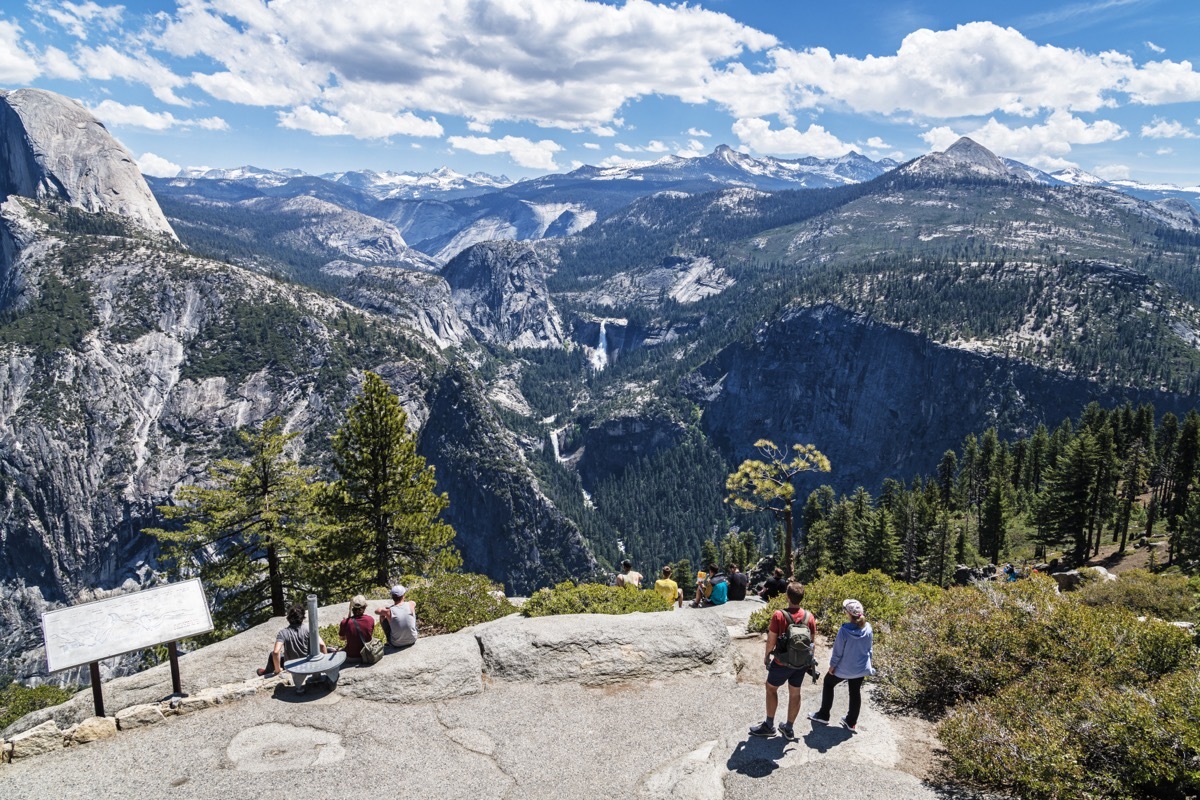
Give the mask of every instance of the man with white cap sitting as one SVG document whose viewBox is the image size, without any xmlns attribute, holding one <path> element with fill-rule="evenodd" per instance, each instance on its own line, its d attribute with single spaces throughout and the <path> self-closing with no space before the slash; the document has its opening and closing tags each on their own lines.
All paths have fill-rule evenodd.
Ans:
<svg viewBox="0 0 1200 800">
<path fill-rule="evenodd" d="M 387 637 L 388 644 L 395 648 L 402 649 L 412 646 L 417 638 L 417 624 L 414 601 L 405 601 L 406 587 L 397 583 L 390 590 L 393 603 L 389 608 L 376 608 L 375 613 L 379 616 L 381 625 Z"/>
</svg>

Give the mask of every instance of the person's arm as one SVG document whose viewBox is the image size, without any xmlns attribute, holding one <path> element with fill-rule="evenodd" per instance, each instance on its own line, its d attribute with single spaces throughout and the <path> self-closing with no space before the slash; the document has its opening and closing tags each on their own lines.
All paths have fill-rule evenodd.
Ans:
<svg viewBox="0 0 1200 800">
<path fill-rule="evenodd" d="M 828 675 L 836 677 L 836 668 L 844 653 L 845 645 L 845 638 L 840 629 L 836 636 L 830 659 L 830 663 Z"/>
<path fill-rule="evenodd" d="M 343 640 L 349 640 L 349 628 L 352 624 L 352 617 L 343 620 L 340 624 L 338 634 L 339 638 Z"/>
<path fill-rule="evenodd" d="M 320 653 L 324 654 L 328 652 L 326 644 L 320 636 L 318 636 L 318 640 L 319 650 Z"/>
<path fill-rule="evenodd" d="M 770 666 L 777 643 L 779 634 L 775 629 L 775 622 L 777 617 L 778 611 L 772 614 L 769 624 L 768 636 L 766 642 L 766 647 L 764 655 L 764 666 Z"/>
<path fill-rule="evenodd" d="M 274 645 L 272 655 L 275 674 L 277 674 L 283 671 L 282 666 L 281 656 L 283 648 L 283 643 L 277 640 Z"/>
</svg>

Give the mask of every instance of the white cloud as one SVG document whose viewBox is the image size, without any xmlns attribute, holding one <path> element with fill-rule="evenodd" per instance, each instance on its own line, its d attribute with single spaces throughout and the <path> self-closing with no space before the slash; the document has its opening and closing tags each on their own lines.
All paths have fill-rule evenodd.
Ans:
<svg viewBox="0 0 1200 800">
<path fill-rule="evenodd" d="M 76 62 L 89 79 L 104 80 L 122 79 L 149 87 L 156 98 L 163 102 L 174 105 L 190 106 L 191 102 L 176 95 L 174 91 L 186 85 L 187 80 L 175 74 L 165 65 L 153 57 L 145 53 L 130 54 L 119 51 L 110 44 L 94 48 L 82 46 L 76 50 Z"/>
<path fill-rule="evenodd" d="M 704 138 L 711 137 L 711 134 L 705 130 L 694 127 L 688 129 L 687 134 L 693 137 L 700 137 Z"/>
<path fill-rule="evenodd" d="M 15 23 L 0 19 L 0 83 L 9 84 L 24 84 L 33 81 L 41 72 L 34 56 L 22 46 L 22 28 Z"/>
<path fill-rule="evenodd" d="M 607 126 L 596 126 L 590 129 L 594 135 L 604 137 L 612 137 L 617 135 L 617 131 L 613 127 Z"/>
<path fill-rule="evenodd" d="M 179 119 L 169 112 L 152 112 L 141 106 L 123 104 L 110 100 L 105 100 L 89 110 L 100 120 L 107 125 L 119 127 L 132 127 L 160 131 L 178 127 L 183 128 L 195 127 L 207 130 L 227 130 L 229 126 L 224 120 L 218 117 L 191 119 Z"/>
<path fill-rule="evenodd" d="M 737 120 L 732 127 L 732 133 L 753 151 L 761 154 L 813 156 L 825 158 L 840 156 L 849 152 L 852 148 L 820 125 L 812 124 L 804 132 L 792 127 L 772 130 L 769 121 L 759 118 Z"/>
<path fill-rule="evenodd" d="M 492 125 L 475 120 L 469 120 L 466 127 L 473 132 L 484 133 L 490 133 L 492 129 Z"/>
<path fill-rule="evenodd" d="M 876 150 L 889 149 L 892 147 L 879 136 L 874 136 L 867 139 L 865 143 L 865 147 Z"/>
<path fill-rule="evenodd" d="M 585 149 L 594 150 L 601 150 L 601 145 L 597 143 L 590 142 L 586 142 L 582 145 Z"/>
<path fill-rule="evenodd" d="M 1131 178 L 1131 172 L 1128 166 L 1119 164 L 1108 164 L 1104 165 L 1097 165 L 1090 171 L 1095 175 L 1106 180 L 1125 180 Z"/>
<path fill-rule="evenodd" d="M 706 153 L 706 149 L 705 145 L 696 139 L 690 139 L 686 146 L 676 150 L 676 155 L 686 158 L 693 158 L 702 156 Z"/>
<path fill-rule="evenodd" d="M 646 152 L 655 153 L 662 153 L 667 152 L 669 148 L 662 142 L 657 140 L 652 140 L 643 148 Z"/>
<path fill-rule="evenodd" d="M 558 169 L 554 159 L 554 153 L 562 151 L 564 147 L 551 140 L 543 140 L 535 142 L 523 137 L 506 136 L 501 139 L 478 137 L 451 136 L 446 140 L 452 148 L 471 152 L 482 155 L 506 154 L 517 164 L 526 168 L 547 170 Z"/>
<path fill-rule="evenodd" d="M 636 152 L 638 148 L 635 148 L 625 143 L 617 142 L 614 146 L 617 150 L 621 152 L 628 153 Z"/>
<path fill-rule="evenodd" d="M 42 6 L 36 9 L 56 22 L 71 35 L 82 40 L 87 40 L 89 27 L 109 31 L 119 23 L 124 11 L 124 6 L 101 6 L 91 0 L 83 3 L 63 2 L 56 5 Z"/>
<path fill-rule="evenodd" d="M 396 135 L 434 137 L 442 135 L 444 128 L 434 119 L 421 119 L 410 112 L 388 113 L 361 106 L 351 105 L 342 108 L 338 114 L 330 114 L 310 106 L 301 106 L 289 112 L 279 112 L 278 117 L 281 127 L 306 131 L 318 136 L 347 135 L 357 138 L 384 139 Z"/>
<path fill-rule="evenodd" d="M 47 77 L 69 80 L 80 80 L 83 76 L 82 72 L 65 52 L 55 47 L 48 47 L 41 55 L 41 65 Z"/>
<path fill-rule="evenodd" d="M 1144 42 L 1145 46 L 1153 52 L 1157 54 L 1161 54 L 1166 52 L 1166 48 L 1160 46 L 1151 41 L 1147 40 L 1148 41 Z"/>
<path fill-rule="evenodd" d="M 151 152 L 146 152 L 137 160 L 137 164 L 142 174 L 158 177 L 176 177 L 183 167 Z"/>
<path fill-rule="evenodd" d="M 954 143 L 961 136 L 967 136 L 1001 156 L 1013 158 L 1043 169 L 1057 169 L 1075 165 L 1063 158 L 1072 151 L 1072 145 L 1095 144 L 1125 139 L 1129 134 L 1120 125 L 1108 120 L 1098 120 L 1093 123 L 1088 123 L 1066 112 L 1054 112 L 1041 124 L 1011 127 L 992 118 L 985 124 L 969 131 L 959 131 L 945 126 L 934 128 L 922 134 L 921 138 L 936 150 L 942 150 Z"/>
<path fill-rule="evenodd" d="M 1142 138 L 1198 138 L 1196 134 L 1181 123 L 1177 121 L 1155 117 L 1149 125 L 1143 125 L 1140 134 Z"/>
<path fill-rule="evenodd" d="M 1155 152 L 1156 155 L 1161 156 L 1173 155 L 1175 151 L 1170 147 L 1159 147 Z"/>
<path fill-rule="evenodd" d="M 618 167 L 643 165 L 647 163 L 645 161 L 613 155 L 601 160 L 597 166 L 604 167 Z"/>
<path fill-rule="evenodd" d="M 195 84 L 216 97 L 234 102 L 284 106 L 285 114 L 307 106 L 340 118 L 346 104 L 371 107 L 388 116 L 415 112 L 502 121 L 529 121 L 543 126 L 592 130 L 595 135 L 610 135 L 623 105 L 638 98 L 653 95 L 672 97 L 691 103 L 707 101 L 706 88 L 728 60 L 778 44 L 775 37 L 742 24 L 727 15 L 684 4 L 671 6 L 640 0 L 611 5 L 585 0 L 457 0 L 397 5 L 371 0 L 299 0 L 269 4 L 223 0 L 190 0 L 166 20 L 157 44 L 178 56 L 211 58 L 219 67 L 192 75 Z"/>
</svg>

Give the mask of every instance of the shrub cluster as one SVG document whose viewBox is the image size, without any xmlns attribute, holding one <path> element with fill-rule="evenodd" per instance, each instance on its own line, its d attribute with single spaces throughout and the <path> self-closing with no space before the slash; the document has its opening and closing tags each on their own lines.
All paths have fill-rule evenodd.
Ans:
<svg viewBox="0 0 1200 800">
<path fill-rule="evenodd" d="M 0 689 L 0 731 L 30 712 L 67 702 L 77 691 L 75 687 L 61 687 L 46 685 L 31 688 L 12 681 L 4 689 Z"/>
<path fill-rule="evenodd" d="M 560 583 L 551 589 L 543 589 L 533 594 L 522 608 L 522 614 L 527 617 L 536 617 L 569 614 L 625 614 L 637 612 L 651 612 L 670 611 L 673 603 L 652 590 L 634 591 L 625 588 L 595 584 L 574 584 L 568 581 Z"/>
<path fill-rule="evenodd" d="M 846 618 L 841 604 L 849 597 L 862 601 L 878 641 L 886 638 L 889 628 L 908 611 L 930 601 L 942 593 L 938 587 L 926 584 L 909 584 L 894 580 L 879 570 L 873 570 L 867 573 L 849 573 L 841 576 L 826 572 L 806 586 L 803 606 L 815 615 L 819 632 L 832 637 Z M 773 610 L 785 608 L 787 604 L 786 595 L 780 595 L 750 616 L 746 627 L 749 632 L 766 632 Z"/>
<path fill-rule="evenodd" d="M 1093 606 L 1074 595 L 1059 595 L 1051 578 L 1037 576 L 1015 583 L 952 588 L 907 613 L 892 628 L 890 637 L 875 650 L 881 699 L 945 719 L 939 730 L 951 767 L 959 778 L 1000 787 L 1027 798 L 1121 798 L 1143 796 L 1169 786 L 1186 794 L 1200 789 L 1200 698 L 1196 695 L 1200 658 L 1189 634 L 1162 621 L 1138 621 L 1136 612 L 1111 604 Z"/>
<path fill-rule="evenodd" d="M 1098 607 L 1120 607 L 1142 616 L 1154 617 L 1168 621 L 1200 621 L 1197 607 L 1196 580 L 1177 574 L 1157 574 L 1141 569 L 1122 573 L 1118 580 L 1087 580 L 1079 591 L 1079 598 L 1086 604 Z M 1086 575 L 1089 570 L 1080 570 Z"/>
</svg>

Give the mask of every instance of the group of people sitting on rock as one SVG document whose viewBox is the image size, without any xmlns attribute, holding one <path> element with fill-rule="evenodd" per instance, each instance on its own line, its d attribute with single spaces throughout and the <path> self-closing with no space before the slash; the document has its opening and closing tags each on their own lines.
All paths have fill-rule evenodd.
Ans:
<svg viewBox="0 0 1200 800">
<path fill-rule="evenodd" d="M 690 605 L 695 608 L 722 605 L 729 601 L 746 600 L 749 578 L 735 562 L 729 564 L 725 573 L 720 572 L 715 564 L 709 563 L 705 572 L 698 573 L 695 597 Z M 683 591 L 672 578 L 672 566 L 663 566 L 661 578 L 654 583 L 653 590 L 669 602 L 682 608 L 684 599 Z M 615 586 L 639 590 L 644 576 L 632 568 L 632 562 L 627 559 L 621 562 L 622 571 L 615 578 Z M 780 593 L 781 589 L 771 594 L 758 593 L 765 599 Z M 776 569 L 776 579 L 782 579 L 782 569 Z M 773 585 L 769 578 L 767 585 Z"/>
<path fill-rule="evenodd" d="M 390 588 L 391 605 L 375 608 L 374 613 L 385 636 L 386 644 L 395 651 L 405 650 L 416 643 L 418 632 L 415 601 L 406 600 L 407 590 L 405 586 L 398 584 Z M 278 632 L 266 666 L 257 669 L 257 675 L 271 677 L 283 671 L 288 662 L 309 657 L 309 627 L 305 624 L 306 610 L 303 605 L 295 604 L 286 613 L 287 625 Z M 365 596 L 360 594 L 352 598 L 348 616 L 340 622 L 338 635 L 343 642 L 347 662 L 362 662 L 362 650 L 374 636 L 376 619 L 367 612 L 368 602 Z M 307 675 L 293 675 L 298 694 L 305 693 Z M 321 654 L 329 654 L 328 645 L 318 636 L 318 649 Z"/>
</svg>

